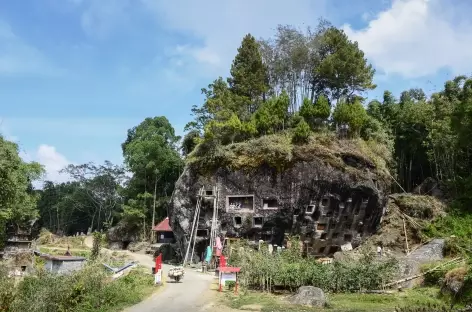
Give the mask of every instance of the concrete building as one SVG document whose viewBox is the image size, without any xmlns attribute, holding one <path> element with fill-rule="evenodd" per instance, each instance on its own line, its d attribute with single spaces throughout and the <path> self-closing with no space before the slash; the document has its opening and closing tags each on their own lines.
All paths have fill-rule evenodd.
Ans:
<svg viewBox="0 0 472 312">
<path fill-rule="evenodd" d="M 70 256 L 62 256 L 44 255 L 39 256 L 46 261 L 45 268 L 47 270 L 50 272 L 60 274 L 69 274 L 76 271 L 82 269 L 86 262 L 86 258 L 82 257 Z"/>
</svg>

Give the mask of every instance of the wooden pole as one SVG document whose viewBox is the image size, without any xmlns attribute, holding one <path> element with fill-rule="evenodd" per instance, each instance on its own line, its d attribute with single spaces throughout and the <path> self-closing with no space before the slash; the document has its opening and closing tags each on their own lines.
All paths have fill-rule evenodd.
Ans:
<svg viewBox="0 0 472 312">
<path fill-rule="evenodd" d="M 197 201 L 196 210 L 194 216 L 193 224 L 191 230 L 190 238 L 189 239 L 187 248 L 183 264 L 184 268 L 185 267 L 188 257 L 190 249 L 192 242 L 193 235 L 196 235 L 196 229 L 198 220 L 196 220 L 200 206 L 201 200 L 203 193 L 203 187 L 202 187 L 199 192 Z"/>
<path fill-rule="evenodd" d="M 406 228 L 406 223 L 404 218 L 402 218 L 403 222 L 403 226 L 405 238 L 406 246 L 406 254 L 408 255 L 410 253 L 409 250 L 408 238 Z"/>
<path fill-rule="evenodd" d="M 462 258 L 458 257 L 437 266 L 427 271 L 420 274 L 415 275 L 399 280 L 386 284 L 385 287 L 389 287 L 400 283 L 409 281 L 425 275 L 436 270 L 440 268 L 454 263 L 462 260 Z"/>
</svg>

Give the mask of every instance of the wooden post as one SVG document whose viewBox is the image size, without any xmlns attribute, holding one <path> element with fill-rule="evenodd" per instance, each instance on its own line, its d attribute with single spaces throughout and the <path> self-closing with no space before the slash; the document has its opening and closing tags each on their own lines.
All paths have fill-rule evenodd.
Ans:
<svg viewBox="0 0 472 312">
<path fill-rule="evenodd" d="M 235 288 L 235 294 L 237 294 L 238 288 L 238 274 L 236 271 L 236 275 Z"/>
<path fill-rule="evenodd" d="M 219 292 L 222 292 L 222 273 L 220 269 L 219 274 Z"/>
<path fill-rule="evenodd" d="M 410 253 L 409 250 L 408 238 L 406 228 L 405 218 L 402 218 L 403 222 L 403 226 L 405 238 L 406 244 L 406 251 L 407 255 Z"/>
</svg>

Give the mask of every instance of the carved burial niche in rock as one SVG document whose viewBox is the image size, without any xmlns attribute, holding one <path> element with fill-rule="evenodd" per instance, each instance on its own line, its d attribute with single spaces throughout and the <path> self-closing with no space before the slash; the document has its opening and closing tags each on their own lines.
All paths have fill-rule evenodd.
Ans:
<svg viewBox="0 0 472 312">
<path fill-rule="evenodd" d="M 327 226 L 328 225 L 324 224 L 319 223 L 318 225 L 317 223 L 317 231 L 325 231 L 327 227 Z"/>
<path fill-rule="evenodd" d="M 230 196 L 226 196 L 226 207 L 227 211 L 254 211 L 254 195 L 228 195 Z"/>
<path fill-rule="evenodd" d="M 314 205 L 308 205 L 305 209 L 305 213 L 308 214 L 313 214 L 316 208 Z"/>
<path fill-rule="evenodd" d="M 323 196 L 320 202 L 320 210 L 322 209 L 324 214 L 326 217 L 330 217 L 333 216 L 333 210 L 331 206 L 330 208 L 330 201 L 328 196 Z"/>
<path fill-rule="evenodd" d="M 253 220 L 253 227 L 257 228 L 261 228 L 263 225 L 263 218 L 261 217 L 254 217 Z"/>
<path fill-rule="evenodd" d="M 320 237 L 321 240 L 326 240 L 327 238 L 327 233 L 322 233 Z"/>
<path fill-rule="evenodd" d="M 321 213 L 320 209 L 316 209 L 312 216 L 313 221 L 318 221 L 321 215 Z"/>
<path fill-rule="evenodd" d="M 321 200 L 321 207 L 328 207 L 329 203 L 329 197 L 327 196 L 323 196 Z"/>
<path fill-rule="evenodd" d="M 205 196 L 213 196 L 213 190 L 209 189 L 205 190 Z"/>
<path fill-rule="evenodd" d="M 237 228 L 242 226 L 242 217 L 240 216 L 235 216 L 233 219 L 234 223 L 234 227 L 236 227 Z"/>
<path fill-rule="evenodd" d="M 262 205 L 263 209 L 278 209 L 278 201 L 275 199 L 271 198 L 267 198 L 262 200 Z"/>
<path fill-rule="evenodd" d="M 318 253 L 320 254 L 323 254 L 325 251 L 326 247 L 321 247 L 318 249 Z"/>
<path fill-rule="evenodd" d="M 197 229 L 196 236 L 199 237 L 207 237 L 208 235 L 208 229 Z"/>
<path fill-rule="evenodd" d="M 347 233 L 345 234 L 344 235 L 344 241 L 347 242 L 352 242 L 352 234 L 348 233 Z"/>
</svg>

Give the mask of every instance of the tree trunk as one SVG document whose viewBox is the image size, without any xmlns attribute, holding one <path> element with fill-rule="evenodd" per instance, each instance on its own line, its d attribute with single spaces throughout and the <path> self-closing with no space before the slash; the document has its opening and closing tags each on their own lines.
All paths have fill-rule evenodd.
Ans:
<svg viewBox="0 0 472 312">
<path fill-rule="evenodd" d="M 151 227 L 154 227 L 155 223 L 156 204 L 157 185 L 158 177 L 157 179 L 157 174 L 156 172 L 154 188 L 153 201 L 153 207 L 152 220 Z M 155 233 L 151 228 L 151 243 L 154 243 L 155 237 Z"/>
</svg>

